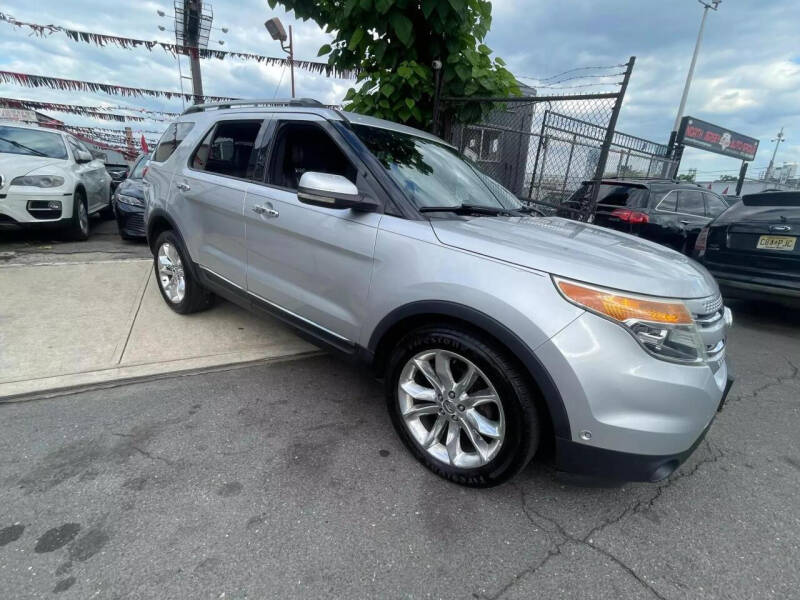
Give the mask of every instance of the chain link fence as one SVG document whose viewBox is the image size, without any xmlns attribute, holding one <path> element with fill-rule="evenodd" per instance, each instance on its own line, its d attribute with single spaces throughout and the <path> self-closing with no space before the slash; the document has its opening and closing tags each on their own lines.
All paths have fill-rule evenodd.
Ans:
<svg viewBox="0 0 800 600">
<path fill-rule="evenodd" d="M 634 62 L 631 58 L 615 91 L 603 93 L 477 99 L 445 98 L 443 104 L 443 137 L 476 163 L 482 171 L 502 184 L 524 201 L 537 207 L 546 214 L 557 213 L 587 221 L 593 213 L 599 187 L 594 184 L 589 200 L 565 205 L 565 201 L 586 182 L 596 182 L 604 178 L 658 178 L 674 176 L 674 162 L 667 159 L 667 146 L 616 131 L 616 122 Z M 469 102 L 490 102 L 494 108 L 480 124 L 461 124 L 449 118 L 461 104 Z"/>
</svg>

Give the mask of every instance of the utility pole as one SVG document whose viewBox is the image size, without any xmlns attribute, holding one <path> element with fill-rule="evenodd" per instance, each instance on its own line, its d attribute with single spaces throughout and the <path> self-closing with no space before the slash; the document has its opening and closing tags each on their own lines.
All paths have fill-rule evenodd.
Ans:
<svg viewBox="0 0 800 600">
<path fill-rule="evenodd" d="M 202 12 L 202 0 L 184 0 L 184 12 L 185 16 L 184 25 L 185 29 L 184 36 L 189 53 L 191 74 L 193 87 L 194 103 L 198 104 L 203 102 L 203 91 L 201 71 L 199 55 L 200 37 L 200 27 Z"/>
<path fill-rule="evenodd" d="M 775 146 L 767 171 L 766 176 L 766 180 L 770 180 L 772 176 L 775 158 L 778 150 L 779 144 L 785 140 L 784 132 L 784 126 L 782 126 L 776 137 L 770 141 L 775 142 Z"/>
<path fill-rule="evenodd" d="M 709 9 L 717 10 L 722 0 L 712 0 L 709 2 L 702 0 L 697 1 L 704 6 L 704 10 L 698 35 L 682 95 L 675 121 L 670 137 L 668 145 L 668 154 L 672 156 L 678 131 L 685 107 L 692 81 L 697 59 L 701 45 L 705 24 Z"/>
</svg>

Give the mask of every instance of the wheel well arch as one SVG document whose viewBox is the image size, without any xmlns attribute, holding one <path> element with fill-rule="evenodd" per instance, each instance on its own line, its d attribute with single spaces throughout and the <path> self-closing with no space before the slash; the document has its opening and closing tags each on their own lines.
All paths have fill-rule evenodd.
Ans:
<svg viewBox="0 0 800 600">
<path fill-rule="evenodd" d="M 554 436 L 571 440 L 570 425 L 562 397 L 550 374 L 532 350 L 512 331 L 490 316 L 468 306 L 444 301 L 422 301 L 408 304 L 393 311 L 380 322 L 371 335 L 367 349 L 372 359 L 373 367 L 378 374 L 383 374 L 392 349 L 403 336 L 412 330 L 422 326 L 443 324 L 461 327 L 486 337 L 507 352 L 510 358 L 517 362 L 529 379 L 529 383 L 537 390 L 543 401 L 539 403 L 542 415 L 551 426 Z"/>
<path fill-rule="evenodd" d="M 86 190 L 84 184 L 80 182 L 78 182 L 75 186 L 74 193 L 73 191 L 73 196 L 79 191 L 83 193 L 84 197 L 84 201 L 88 201 L 86 197 Z"/>
<path fill-rule="evenodd" d="M 151 214 L 147 222 L 147 228 L 146 233 L 148 245 L 153 253 L 156 251 L 155 246 L 156 241 L 161 234 L 165 231 L 170 230 L 174 231 L 182 241 L 182 236 L 173 222 L 165 213 L 161 211 Z"/>
</svg>

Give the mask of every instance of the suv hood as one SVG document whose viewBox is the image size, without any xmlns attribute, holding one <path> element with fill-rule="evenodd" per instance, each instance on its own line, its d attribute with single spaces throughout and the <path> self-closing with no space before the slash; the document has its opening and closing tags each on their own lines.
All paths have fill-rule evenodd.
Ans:
<svg viewBox="0 0 800 600">
<path fill-rule="evenodd" d="M 434 219 L 430 221 L 436 236 L 443 244 L 551 274 L 606 287 L 642 294 L 676 298 L 700 298 L 718 293 L 717 283 L 705 268 L 685 256 L 665 247 L 616 231 L 557 217 L 478 217 L 453 219 Z"/>
</svg>

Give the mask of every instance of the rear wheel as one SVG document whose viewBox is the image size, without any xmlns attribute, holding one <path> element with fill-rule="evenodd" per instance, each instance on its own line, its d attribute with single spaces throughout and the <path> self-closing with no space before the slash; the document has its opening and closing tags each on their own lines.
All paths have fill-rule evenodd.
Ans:
<svg viewBox="0 0 800 600">
<path fill-rule="evenodd" d="M 160 234 L 156 242 L 154 260 L 154 270 L 158 281 L 159 289 L 168 306 L 174 311 L 181 314 L 188 314 L 207 309 L 213 304 L 213 295 L 201 285 L 194 277 L 189 266 L 186 253 L 179 239 L 173 232 L 168 230 Z"/>
<path fill-rule="evenodd" d="M 69 234 L 72 239 L 79 241 L 84 241 L 88 239 L 90 230 L 89 223 L 89 217 L 85 192 L 81 189 L 77 189 L 74 194 L 73 199 L 73 212 L 69 227 Z"/>
<path fill-rule="evenodd" d="M 390 359 L 386 378 L 388 407 L 395 427 L 406 445 L 420 462 L 437 474 L 456 483 L 476 487 L 487 487 L 502 483 L 520 471 L 534 455 L 539 442 L 539 421 L 532 391 L 520 368 L 495 344 L 472 333 L 445 327 L 428 327 L 412 332 L 400 341 Z"/>
</svg>

